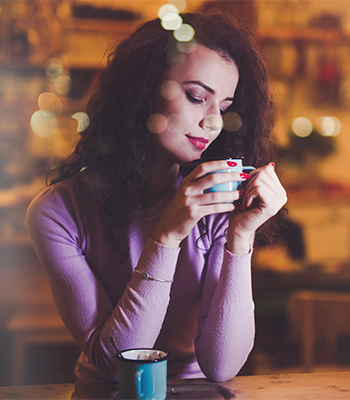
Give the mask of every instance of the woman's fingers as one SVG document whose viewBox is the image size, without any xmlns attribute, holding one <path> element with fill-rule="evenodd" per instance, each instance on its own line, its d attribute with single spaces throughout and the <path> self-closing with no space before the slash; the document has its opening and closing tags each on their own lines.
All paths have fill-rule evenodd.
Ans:
<svg viewBox="0 0 350 400">
<path fill-rule="evenodd" d="M 241 182 L 245 181 L 249 178 L 249 174 L 237 172 L 228 172 L 230 167 L 228 165 L 226 161 L 212 161 L 200 165 L 185 178 L 183 182 L 186 187 L 186 194 L 193 195 L 197 194 L 202 193 L 206 190 L 218 184 L 233 182 Z"/>
<path fill-rule="evenodd" d="M 188 204 L 195 206 L 205 206 L 215 204 L 227 203 L 231 203 L 237 200 L 241 197 L 241 191 L 235 190 L 236 191 L 218 192 L 211 192 L 194 196 L 188 198 Z"/>
<path fill-rule="evenodd" d="M 251 178 L 248 182 L 246 189 L 246 192 L 242 206 L 243 209 L 250 207 L 255 199 L 259 198 L 259 207 L 269 208 L 271 212 L 276 212 L 284 205 L 287 200 L 286 192 L 275 173 L 273 166 L 270 163 L 269 165 L 253 172 Z"/>
<path fill-rule="evenodd" d="M 214 161 L 206 162 L 201 164 L 192 171 L 185 179 L 189 181 L 195 181 L 206 176 L 207 175 L 220 170 L 227 170 L 232 169 L 232 166 L 230 167 L 227 161 L 223 160 L 219 160 L 221 161 Z"/>
<path fill-rule="evenodd" d="M 174 196 L 164 211 L 162 216 L 152 231 L 151 236 L 153 239 L 167 247 L 178 247 L 181 241 L 187 236 L 197 222 L 203 217 L 207 215 L 219 213 L 232 212 L 235 207 L 232 201 L 240 194 L 231 192 L 211 193 L 194 196 L 185 196 L 181 190 L 174 195 Z"/>
<path fill-rule="evenodd" d="M 249 182 L 250 183 L 254 182 L 254 180 L 258 179 L 266 183 L 269 187 L 274 188 L 275 188 L 279 191 L 281 190 L 285 191 L 276 173 L 275 172 L 273 164 L 272 164 L 267 165 L 267 166 L 257 170 L 253 171 L 251 174 Z"/>
<path fill-rule="evenodd" d="M 243 174 L 236 172 L 215 172 L 217 173 L 212 173 L 196 181 L 189 184 L 188 189 L 191 193 L 196 194 L 202 193 L 206 190 L 214 186 L 219 184 L 223 184 L 233 182 L 242 182 L 246 181 L 249 177 L 249 175 Z"/>
<path fill-rule="evenodd" d="M 205 216 L 213 214 L 217 214 L 231 212 L 235 209 L 234 203 L 217 203 L 215 204 L 205 205 L 201 207 L 201 215 L 202 213 L 201 219 Z"/>
<path fill-rule="evenodd" d="M 279 211 L 283 207 L 287 200 L 286 192 L 280 182 L 274 170 L 274 166 L 270 164 L 265 167 L 260 168 L 252 172 L 249 180 L 246 186 L 246 191 L 243 198 L 242 205 L 239 211 L 231 214 L 230 222 L 227 235 L 229 250 L 238 254 L 244 254 L 249 248 L 252 236 L 256 230 Z"/>
<path fill-rule="evenodd" d="M 230 168 L 226 161 L 224 160 L 218 160 L 220 161 L 215 161 L 205 162 L 196 167 L 187 177 L 191 181 L 195 181 L 208 174 L 218 170 L 228 169 Z"/>
</svg>

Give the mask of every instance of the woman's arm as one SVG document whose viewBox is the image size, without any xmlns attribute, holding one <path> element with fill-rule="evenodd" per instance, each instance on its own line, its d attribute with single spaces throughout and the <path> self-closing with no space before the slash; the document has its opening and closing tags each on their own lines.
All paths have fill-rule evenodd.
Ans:
<svg viewBox="0 0 350 400">
<path fill-rule="evenodd" d="M 251 268 L 250 261 L 252 252 L 251 247 L 256 230 L 279 210 L 286 202 L 286 194 L 275 173 L 273 163 L 253 172 L 247 184 L 241 207 L 232 213 L 227 233 L 227 243 L 224 245 L 216 240 L 209 256 L 206 282 L 203 289 L 196 344 L 196 356 L 203 373 L 210 379 L 217 381 L 227 380 L 235 376 L 243 365 L 253 345 L 254 335 L 254 305 L 252 297 L 251 280 Z"/>
<path fill-rule="evenodd" d="M 251 253 L 240 256 L 234 255 L 228 251 L 225 244 L 220 241 L 215 242 L 208 259 L 208 268 L 202 293 L 200 315 L 199 313 L 197 335 L 195 341 L 195 347 L 197 360 L 204 374 L 213 381 L 225 381 L 234 377 L 243 366 L 253 346 L 255 333 L 254 316 L 254 305 L 252 296 L 251 275 Z"/>
<path fill-rule="evenodd" d="M 81 235 L 76 222 L 59 195 L 50 189 L 46 194 L 33 201 L 28 210 L 27 219 L 29 230 L 35 249 L 46 272 L 57 307 L 64 322 L 72 335 L 89 359 L 108 380 L 115 381 L 118 375 L 118 363 L 109 337 L 113 337 L 121 350 L 134 347 L 153 347 L 161 328 L 168 305 L 171 284 L 145 280 L 138 274 L 134 273 L 116 307 L 114 309 L 102 284 L 87 262 L 81 248 Z M 148 239 L 141 254 L 138 265 L 139 271 L 147 271 L 150 275 L 167 280 L 172 279 L 177 261 L 179 250 L 166 248 Z"/>
</svg>

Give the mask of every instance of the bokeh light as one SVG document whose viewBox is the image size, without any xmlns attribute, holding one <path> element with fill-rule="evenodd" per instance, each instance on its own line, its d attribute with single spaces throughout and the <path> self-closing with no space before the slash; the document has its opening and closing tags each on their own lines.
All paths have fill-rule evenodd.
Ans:
<svg viewBox="0 0 350 400">
<path fill-rule="evenodd" d="M 39 95 L 38 100 L 38 104 L 39 108 L 43 111 L 47 111 L 55 116 L 59 116 L 61 114 L 63 107 L 61 99 L 56 95 L 54 93 L 48 92 L 44 92 Z"/>
<path fill-rule="evenodd" d="M 45 71 L 47 79 L 51 81 L 55 81 L 63 72 L 63 68 L 61 60 L 56 58 L 52 58 L 47 62 L 46 66 Z"/>
<path fill-rule="evenodd" d="M 238 130 L 239 130 L 242 125 L 242 120 L 239 114 L 235 112 L 229 111 L 223 115 L 223 126 L 226 131 L 230 132 L 234 132 Z"/>
<path fill-rule="evenodd" d="M 173 5 L 177 8 L 179 12 L 183 12 L 186 7 L 186 1 L 184 0 L 169 0 L 168 3 L 168 4 Z"/>
<path fill-rule="evenodd" d="M 293 121 L 292 126 L 292 130 L 295 135 L 299 137 L 306 137 L 310 135 L 313 129 L 313 125 L 311 121 L 308 118 L 304 117 L 298 117 Z"/>
<path fill-rule="evenodd" d="M 322 116 L 318 121 L 318 123 L 320 127 L 319 131 L 321 135 L 326 136 L 336 136 L 340 133 L 342 129 L 342 125 L 339 119 L 335 117 L 331 116 Z"/>
<path fill-rule="evenodd" d="M 194 39 L 189 42 L 183 42 L 177 41 L 176 44 L 177 50 L 181 53 L 191 53 L 196 47 L 197 42 Z"/>
<path fill-rule="evenodd" d="M 181 16 L 177 13 L 173 12 L 169 12 L 162 17 L 161 22 L 162 27 L 166 30 L 176 30 L 180 28 L 182 24 L 182 20 Z"/>
<path fill-rule="evenodd" d="M 89 125 L 90 119 L 89 121 L 89 116 L 84 112 L 77 112 L 72 115 L 73 120 L 74 119 L 77 120 L 78 124 L 77 131 L 80 132 L 84 131 Z"/>
<path fill-rule="evenodd" d="M 181 26 L 177 29 L 174 32 L 174 36 L 177 41 L 182 42 L 188 42 L 192 40 L 194 38 L 195 32 L 192 26 L 188 24 L 181 24 Z"/>
<path fill-rule="evenodd" d="M 47 111 L 39 110 L 41 111 L 37 111 L 32 115 L 30 123 L 32 129 L 35 134 L 43 138 L 48 138 L 54 135 L 57 128 L 57 121 L 54 115 Z"/>
<path fill-rule="evenodd" d="M 160 93 L 162 97 L 168 100 L 173 100 L 177 98 L 180 94 L 181 92 L 181 88 L 179 84 L 176 81 L 172 80 L 167 80 L 161 85 L 160 89 Z"/>
<path fill-rule="evenodd" d="M 68 72 L 64 70 L 62 60 L 59 58 L 51 58 L 47 63 L 45 68 L 46 76 L 49 81 L 53 82 L 54 87 L 58 94 L 64 95 L 68 93 L 71 89 L 72 85 L 72 81 L 70 77 Z M 64 57 L 64 55 L 61 56 Z"/>
<path fill-rule="evenodd" d="M 207 130 L 220 131 L 222 131 L 221 130 L 223 126 L 223 121 L 221 116 L 217 114 L 210 114 L 206 116 L 203 121 L 203 129 Z"/>
<path fill-rule="evenodd" d="M 166 14 L 173 13 L 177 14 L 179 13 L 179 9 L 173 4 L 169 3 L 161 6 L 158 10 L 158 16 L 162 21 Z"/>
<path fill-rule="evenodd" d="M 54 86 L 56 90 L 59 94 L 68 94 L 71 89 L 72 85 L 72 81 L 69 75 L 65 73 L 62 73 L 54 82 Z"/>
<path fill-rule="evenodd" d="M 150 116 L 147 121 L 147 130 L 153 133 L 158 134 L 164 131 L 167 127 L 167 120 L 165 116 L 159 113 L 155 113 Z"/>
</svg>

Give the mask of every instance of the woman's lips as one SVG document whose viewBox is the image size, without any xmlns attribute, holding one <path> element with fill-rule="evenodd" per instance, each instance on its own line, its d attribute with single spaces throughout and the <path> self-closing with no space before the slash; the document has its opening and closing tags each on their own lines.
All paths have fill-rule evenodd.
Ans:
<svg viewBox="0 0 350 400">
<path fill-rule="evenodd" d="M 187 139 L 198 149 L 202 150 L 205 149 L 205 145 L 210 141 L 206 139 L 201 137 L 195 137 L 187 135 L 186 134 Z"/>
</svg>

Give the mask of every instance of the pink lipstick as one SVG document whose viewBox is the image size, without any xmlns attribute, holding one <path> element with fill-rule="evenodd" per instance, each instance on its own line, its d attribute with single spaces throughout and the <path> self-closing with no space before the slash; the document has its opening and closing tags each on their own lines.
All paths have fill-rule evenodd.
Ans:
<svg viewBox="0 0 350 400">
<path fill-rule="evenodd" d="M 205 145 L 210 141 L 206 139 L 201 137 L 195 137 L 187 135 L 186 136 L 191 143 L 198 149 L 202 150 L 205 149 Z"/>
</svg>

